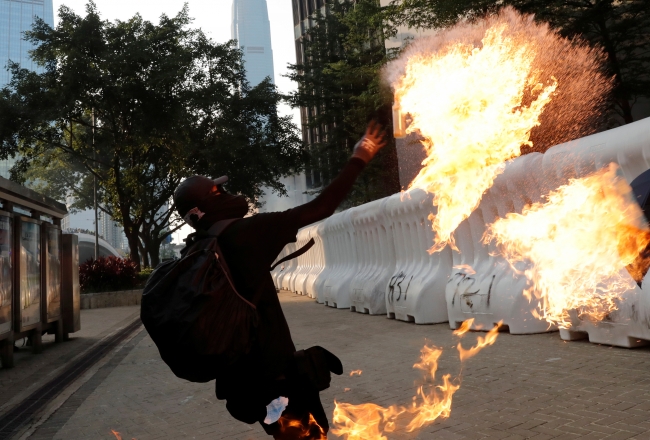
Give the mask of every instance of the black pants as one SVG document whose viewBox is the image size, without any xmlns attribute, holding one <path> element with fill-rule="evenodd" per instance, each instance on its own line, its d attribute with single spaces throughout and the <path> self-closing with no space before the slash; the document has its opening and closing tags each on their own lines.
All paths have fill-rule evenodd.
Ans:
<svg viewBox="0 0 650 440">
<path fill-rule="evenodd" d="M 279 440 L 292 440 L 296 439 L 311 440 L 325 439 L 329 428 L 328 420 L 320 400 L 319 392 L 330 386 L 331 376 L 330 372 L 340 375 L 343 371 L 342 364 L 337 357 L 322 347 L 317 346 L 295 352 L 288 364 L 285 377 L 280 380 L 256 382 L 251 378 L 241 381 L 236 393 L 231 392 L 227 398 L 227 408 L 232 416 L 239 420 L 250 424 L 259 422 L 268 434 Z M 266 417 L 266 405 L 280 396 L 287 397 L 289 402 L 279 421 L 269 425 L 262 422 Z"/>
</svg>

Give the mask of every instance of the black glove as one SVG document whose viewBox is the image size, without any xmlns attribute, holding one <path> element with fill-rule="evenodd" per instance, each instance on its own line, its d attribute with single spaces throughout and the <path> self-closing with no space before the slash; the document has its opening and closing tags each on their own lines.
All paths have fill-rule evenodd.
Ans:
<svg viewBox="0 0 650 440">
<path fill-rule="evenodd" d="M 330 372 L 339 375 L 343 374 L 343 367 L 340 359 L 327 350 L 319 346 L 315 346 L 307 349 L 298 351 L 294 353 L 294 364 L 292 369 L 295 375 L 302 381 L 315 390 L 320 391 L 329 388 L 331 380 Z"/>
</svg>

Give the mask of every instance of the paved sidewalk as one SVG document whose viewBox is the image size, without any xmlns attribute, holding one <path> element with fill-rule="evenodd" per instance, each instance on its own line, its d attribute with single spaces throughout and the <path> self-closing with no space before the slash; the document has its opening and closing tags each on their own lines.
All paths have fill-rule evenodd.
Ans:
<svg viewBox="0 0 650 440">
<path fill-rule="evenodd" d="M 70 334 L 70 340 L 59 344 L 54 343 L 54 335 L 43 335 L 43 352 L 35 356 L 30 347 L 25 346 L 26 339 L 15 341 L 19 351 L 14 353 L 15 368 L 9 369 L 0 369 L 0 416 L 20 400 L 48 381 L 77 356 L 97 343 L 106 336 L 134 320 L 139 314 L 140 307 L 121 307 L 97 310 L 81 310 L 81 330 L 76 333 Z"/>
<path fill-rule="evenodd" d="M 563 342 L 556 333 L 538 335 L 516 336 L 502 333 L 494 346 L 486 348 L 463 366 L 461 387 L 454 396 L 451 418 L 429 426 L 414 434 L 394 433 L 388 438 L 454 439 L 586 439 L 650 439 L 650 349 L 625 350 L 581 342 Z M 115 439 L 110 430 L 120 431 L 123 439 L 266 439 L 261 427 L 242 424 L 230 418 L 223 402 L 216 400 L 212 384 L 193 384 L 177 379 L 161 361 L 154 345 L 144 330 L 121 348 L 84 384 L 28 438 L 38 440 L 50 439 L 73 440 Z M 420 373 L 412 369 L 426 340 L 443 348 L 438 377 L 445 373 L 459 374 L 460 366 L 455 346 L 457 341 L 447 324 L 422 326 L 325 307 L 308 298 L 281 293 L 282 304 L 298 348 L 321 344 L 341 357 L 347 374 L 333 379 L 331 388 L 321 394 L 327 411 L 331 416 L 334 400 L 353 403 L 410 404 Z M 462 340 L 467 348 L 482 334 L 471 333 Z M 363 369 L 363 375 L 350 377 L 349 371 Z"/>
</svg>

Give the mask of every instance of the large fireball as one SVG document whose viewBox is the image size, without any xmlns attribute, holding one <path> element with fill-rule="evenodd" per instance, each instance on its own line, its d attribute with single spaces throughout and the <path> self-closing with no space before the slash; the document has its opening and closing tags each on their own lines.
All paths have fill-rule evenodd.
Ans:
<svg viewBox="0 0 650 440">
<path fill-rule="evenodd" d="M 617 308 L 617 300 L 627 290 L 635 287 L 635 281 L 624 269 L 637 261 L 650 242 L 650 232 L 640 208 L 634 200 L 631 188 L 620 174 L 616 165 L 612 165 L 586 178 L 574 179 L 549 194 L 545 203 L 537 203 L 525 208 L 521 214 L 512 213 L 489 226 L 484 241 L 495 241 L 505 258 L 513 265 L 520 260 L 533 263 L 525 273 L 530 282 L 530 288 L 524 293 L 538 305 L 544 319 L 563 328 L 571 327 L 571 311 L 576 311 L 579 318 L 599 321 Z"/>
<path fill-rule="evenodd" d="M 422 163 L 423 167 L 410 185 L 433 193 L 437 214 L 431 216 L 435 237 L 431 252 L 438 251 L 448 244 L 454 246 L 453 231 L 478 205 L 483 194 L 502 170 L 504 162 L 520 155 L 523 147 L 529 150 L 547 148 L 558 142 L 586 134 L 593 126 L 611 85 L 599 72 L 601 53 L 562 38 L 543 24 L 536 24 L 531 16 L 523 16 L 507 7 L 499 15 L 472 24 L 464 23 L 440 32 L 436 36 L 416 41 L 404 51 L 401 57 L 387 66 L 384 75 L 393 88 L 397 107 L 409 117 L 406 132 L 419 136 L 427 156 Z M 542 146 L 535 145 L 535 137 Z"/>
</svg>

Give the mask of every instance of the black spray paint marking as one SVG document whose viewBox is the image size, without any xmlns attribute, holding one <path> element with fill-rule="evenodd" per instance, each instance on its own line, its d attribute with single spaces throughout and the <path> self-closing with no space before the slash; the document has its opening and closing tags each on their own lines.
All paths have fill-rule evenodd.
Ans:
<svg viewBox="0 0 650 440">
<path fill-rule="evenodd" d="M 487 295 L 487 305 L 489 308 L 491 295 L 491 291 L 493 284 L 493 283 L 495 279 L 495 275 L 493 275 L 492 278 L 491 282 L 489 286 L 488 294 Z"/>
<path fill-rule="evenodd" d="M 401 298 L 403 292 L 404 295 L 404 299 L 406 300 L 406 296 L 412 280 L 413 276 L 412 275 L 404 292 L 401 285 L 404 280 L 405 280 L 406 276 L 402 270 L 401 272 L 396 275 L 392 277 L 389 283 L 389 301 L 392 303 L 394 300 L 398 302 Z M 395 290 L 395 286 L 397 286 L 399 290 L 397 299 L 395 300 L 394 297 Z"/>
</svg>

